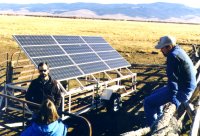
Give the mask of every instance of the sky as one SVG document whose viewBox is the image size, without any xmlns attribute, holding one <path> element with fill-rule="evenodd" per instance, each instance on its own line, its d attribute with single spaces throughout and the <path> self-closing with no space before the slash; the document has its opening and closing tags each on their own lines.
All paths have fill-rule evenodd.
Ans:
<svg viewBox="0 0 200 136">
<path fill-rule="evenodd" d="M 200 1 L 198 0 L 0 0 L 0 3 L 15 3 L 22 4 L 39 3 L 68 3 L 83 2 L 100 3 L 106 4 L 121 3 L 140 4 L 143 3 L 149 3 L 160 2 L 177 3 L 183 4 L 187 6 L 198 8 L 200 8 Z"/>
</svg>

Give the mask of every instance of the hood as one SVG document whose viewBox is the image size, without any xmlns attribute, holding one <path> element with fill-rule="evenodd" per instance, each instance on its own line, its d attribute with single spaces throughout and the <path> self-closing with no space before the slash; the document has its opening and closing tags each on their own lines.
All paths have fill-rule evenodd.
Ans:
<svg viewBox="0 0 200 136">
<path fill-rule="evenodd" d="M 55 132 L 56 134 L 56 132 L 59 128 L 59 124 L 58 126 L 59 120 L 56 121 L 51 123 L 47 125 L 38 125 L 35 123 L 32 124 L 32 129 L 33 127 L 34 132 L 38 132 L 38 135 L 54 135 Z"/>
<path fill-rule="evenodd" d="M 21 133 L 21 136 L 66 136 L 67 132 L 67 125 L 63 124 L 61 119 L 58 119 L 58 120 L 47 125 L 39 125 L 33 122 L 31 126 L 30 126 Z"/>
</svg>

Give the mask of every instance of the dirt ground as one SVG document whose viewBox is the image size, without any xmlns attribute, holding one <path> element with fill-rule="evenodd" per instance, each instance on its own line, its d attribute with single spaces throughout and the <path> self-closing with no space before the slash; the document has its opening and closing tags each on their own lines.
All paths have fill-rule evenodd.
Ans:
<svg viewBox="0 0 200 136">
<path fill-rule="evenodd" d="M 81 115 L 89 120 L 91 124 L 93 136 L 118 136 L 123 133 L 141 128 L 146 126 L 146 121 L 143 108 L 143 101 L 145 97 L 151 93 L 154 89 L 162 86 L 166 83 L 166 79 L 165 72 L 163 67 L 150 66 L 144 67 L 138 66 L 134 66 L 131 68 L 132 72 L 137 73 L 137 90 L 133 93 L 127 96 L 122 99 L 122 109 L 119 111 L 114 113 L 110 113 L 106 111 L 105 106 L 99 109 L 95 109 Z M 151 64 L 165 64 L 165 59 L 160 52 L 136 52 L 129 53 L 121 53 L 130 63 Z M 1 111 L 0 116 L 0 126 L 5 126 L 4 128 L 0 128 L 0 135 L 19 135 L 22 127 L 15 128 L 11 128 L 7 127 L 4 124 L 10 122 L 13 120 L 21 120 L 21 117 L 19 119 L 19 115 L 21 116 L 21 113 L 13 112 L 10 111 L 8 115 L 6 112 Z M 81 136 L 85 136 L 88 131 L 87 126 L 82 126 L 81 122 L 74 122 L 70 120 L 66 120 L 66 124 L 70 127 L 75 127 L 76 131 L 81 133 L 73 135 Z M 187 133 L 188 124 L 183 131 L 183 133 Z M 13 116 L 8 116 L 10 114 Z"/>
</svg>

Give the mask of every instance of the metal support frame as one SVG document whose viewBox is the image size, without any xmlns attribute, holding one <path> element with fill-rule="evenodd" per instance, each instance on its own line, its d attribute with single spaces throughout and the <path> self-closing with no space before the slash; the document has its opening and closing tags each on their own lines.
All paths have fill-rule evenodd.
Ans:
<svg viewBox="0 0 200 136">
<path fill-rule="evenodd" d="M 111 78 L 107 72 L 101 72 L 104 74 L 108 77 L 108 80 L 106 81 L 101 81 L 94 76 L 95 75 L 90 75 L 92 78 L 93 79 L 86 82 L 92 82 L 93 84 L 86 86 L 85 87 L 77 77 L 76 80 L 80 85 L 81 86 L 77 88 L 73 88 L 69 90 L 66 90 L 58 80 L 58 84 L 62 91 L 62 103 L 61 107 L 63 112 L 64 112 L 65 99 L 67 95 L 69 99 L 68 106 L 69 106 L 68 111 L 70 113 L 72 112 L 71 107 L 72 109 L 72 95 L 78 93 L 80 93 L 85 90 L 90 90 L 93 92 L 92 95 L 92 99 L 96 98 L 95 97 L 95 90 L 98 83 L 99 88 L 100 86 L 101 88 L 102 89 L 108 87 L 109 84 L 117 81 L 118 83 L 117 85 L 119 85 L 119 82 L 120 80 L 128 78 L 131 78 L 132 82 L 132 83 L 136 81 L 136 73 L 132 73 L 130 70 L 127 75 L 122 75 L 120 71 L 116 70 L 117 74 L 118 74 L 121 76 L 117 78 Z M 4 92 L 6 94 L 15 97 L 13 94 L 15 89 L 26 91 L 27 88 L 21 87 L 16 85 L 19 83 L 11 83 L 10 84 L 6 84 Z M 134 83 L 131 90 L 131 91 L 127 93 L 122 95 L 123 96 L 124 96 L 131 93 L 136 89 L 136 85 Z M 78 113 L 82 113 L 82 111 L 83 111 L 87 111 L 88 110 L 87 108 L 80 111 L 75 112 Z M 7 99 L 5 103 L 5 108 L 9 107 L 8 106 Z M 20 83 L 29 82 L 31 81 L 29 80 L 30 81 L 18 82 Z M 90 104 L 93 105 L 94 105 L 94 101 Z M 29 112 L 28 108 L 25 109 Z M 93 107 L 92 105 L 91 108 Z"/>
<path fill-rule="evenodd" d="M 15 89 L 20 90 L 26 91 L 27 89 L 27 88 L 16 86 L 15 87 L 16 83 L 12 83 L 14 84 L 6 84 L 5 87 L 3 94 L 10 96 L 14 98 L 18 98 L 14 96 L 14 91 Z M 8 104 L 8 99 L 6 96 L 5 101 L 5 105 L 3 109 L 4 110 L 9 109 L 19 111 L 20 111 L 22 110 L 14 107 L 10 107 Z M 23 102 L 19 101 L 17 101 L 19 104 L 25 108 L 26 112 L 27 113 L 32 114 L 32 111 L 27 107 L 29 106 L 25 105 L 23 106 Z M 11 91 L 8 91 L 8 89 L 11 89 Z"/>
</svg>

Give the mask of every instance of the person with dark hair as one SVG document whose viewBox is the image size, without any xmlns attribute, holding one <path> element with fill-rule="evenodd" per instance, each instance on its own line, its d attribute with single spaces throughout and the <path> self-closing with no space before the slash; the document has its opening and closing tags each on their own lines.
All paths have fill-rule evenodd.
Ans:
<svg viewBox="0 0 200 136">
<path fill-rule="evenodd" d="M 174 37 L 170 36 L 164 36 L 162 37 L 161 37 L 158 43 L 155 47 L 156 49 L 160 49 L 164 56 L 167 57 L 167 64 L 166 71 L 168 80 L 167 82 L 167 86 L 165 86 L 156 90 L 149 96 L 144 99 L 144 109 L 147 119 L 149 126 L 153 125 L 153 123 L 158 117 L 158 116 L 162 114 L 162 105 L 163 105 L 169 102 L 174 103 L 177 109 L 179 107 L 181 103 L 187 102 L 189 100 L 197 85 L 196 78 L 196 71 L 194 67 L 193 63 L 185 51 L 179 47 L 176 43 L 176 39 Z"/>
<path fill-rule="evenodd" d="M 49 67 L 47 63 L 48 62 L 40 62 L 38 66 L 39 76 L 38 78 L 32 81 L 25 95 L 25 99 L 32 102 L 39 104 L 41 104 L 44 99 L 49 98 L 53 101 L 57 109 L 60 107 L 61 99 L 62 101 L 61 95 L 61 91 L 58 85 L 57 81 L 53 80 L 49 74 Z M 27 106 L 31 109 L 29 110 L 35 111 L 37 108 L 31 105 L 29 105 Z"/>
<path fill-rule="evenodd" d="M 24 130 L 21 134 L 21 136 L 66 136 L 67 134 L 67 125 L 63 124 L 62 120 L 60 119 L 56 108 L 54 104 L 50 99 L 45 99 L 42 104 L 38 113 L 34 119 L 33 120 L 32 124 Z"/>
</svg>

